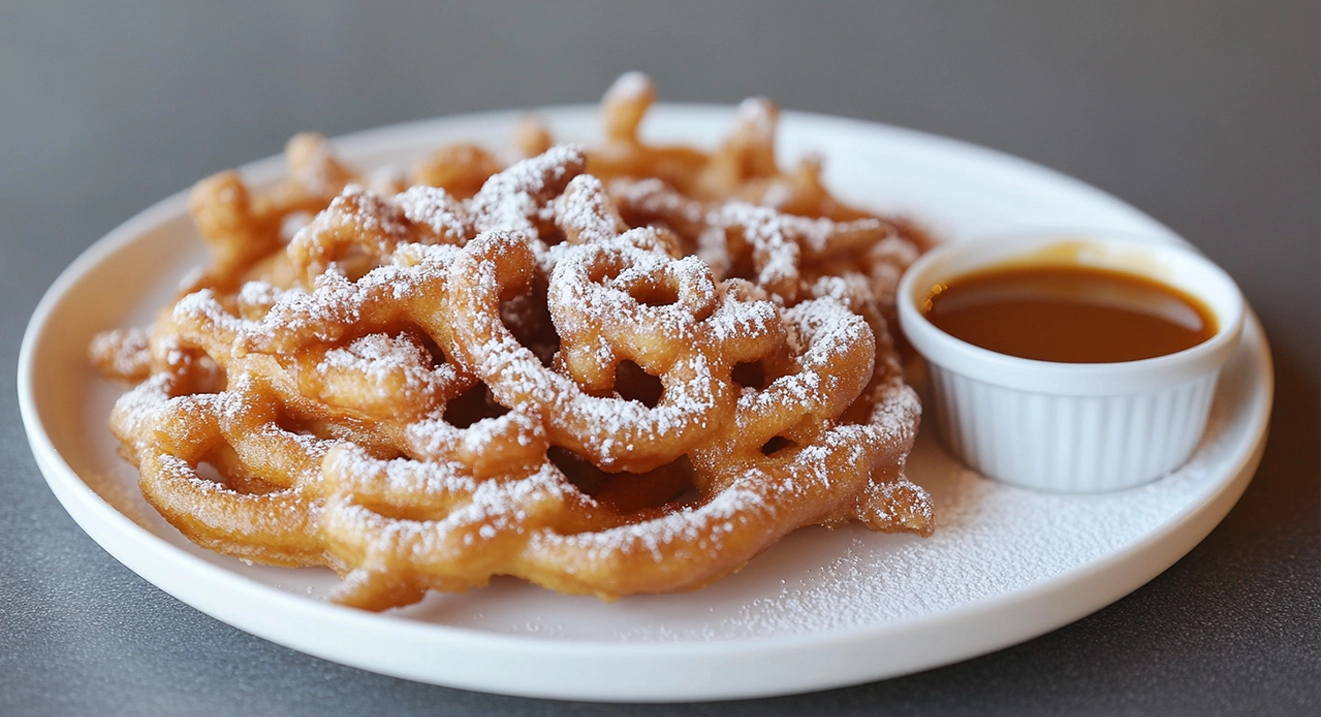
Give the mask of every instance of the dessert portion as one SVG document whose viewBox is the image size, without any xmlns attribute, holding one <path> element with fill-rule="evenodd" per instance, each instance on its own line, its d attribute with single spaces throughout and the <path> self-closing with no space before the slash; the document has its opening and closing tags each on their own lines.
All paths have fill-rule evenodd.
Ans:
<svg viewBox="0 0 1321 717">
<path fill-rule="evenodd" d="M 646 78 L 630 73 L 616 82 L 603 103 L 605 142 L 594 148 L 559 143 L 534 119 L 522 125 L 515 140 L 529 157 L 505 169 L 495 155 L 470 144 L 442 148 L 409 172 L 361 174 L 338 161 L 323 138 L 301 134 L 288 145 L 289 177 L 275 186 L 253 190 L 231 171 L 198 183 L 190 209 L 213 254 L 149 328 L 106 331 L 91 346 L 92 360 L 104 375 L 137 384 L 117 402 L 109 423 L 149 502 L 194 543 L 226 554 L 278 566 L 328 566 L 344 577 L 332 600 L 376 611 L 417 602 L 430 590 L 461 591 L 509 574 L 564 593 L 618 596 L 697 589 L 736 570 L 798 527 L 858 521 L 877 531 L 931 532 L 930 497 L 902 475 L 921 411 L 915 393 L 904 383 L 889 327 L 898 275 L 928 242 L 914 226 L 844 206 L 823 189 L 816 159 L 783 173 L 774 160 L 775 107 L 762 100 L 743 103 L 733 135 L 715 151 L 645 145 L 636 130 L 655 94 Z"/>
</svg>

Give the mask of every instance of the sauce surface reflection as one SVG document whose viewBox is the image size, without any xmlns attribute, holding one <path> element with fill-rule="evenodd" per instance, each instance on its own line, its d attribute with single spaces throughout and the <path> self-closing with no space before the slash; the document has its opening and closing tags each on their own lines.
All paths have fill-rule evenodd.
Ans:
<svg viewBox="0 0 1321 717">
<path fill-rule="evenodd" d="M 931 288 L 921 310 L 936 327 L 961 340 L 995 352 L 1035 360 L 1072 363 L 1103 363 L 1139 360 L 1175 353 L 1192 347 L 1212 337 L 1218 328 L 1212 312 L 1198 300 L 1172 287 L 1138 275 L 1090 266 L 1047 264 L 996 268 L 954 278 Z"/>
</svg>

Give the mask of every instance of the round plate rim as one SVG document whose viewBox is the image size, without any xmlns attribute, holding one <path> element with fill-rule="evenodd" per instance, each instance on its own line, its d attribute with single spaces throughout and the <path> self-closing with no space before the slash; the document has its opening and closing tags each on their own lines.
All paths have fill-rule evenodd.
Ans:
<svg viewBox="0 0 1321 717">
<path fill-rule="evenodd" d="M 270 641 L 337 662 L 419 681 L 507 694 L 565 699 L 667 701 L 755 697 L 823 689 L 900 675 L 962 660 L 1024 641 L 1095 612 L 1146 583 L 1191 550 L 1224 518 L 1250 481 L 1264 447 L 1273 386 L 1269 349 L 1257 318 L 1250 311 L 1241 351 L 1249 351 L 1255 368 L 1250 448 L 1236 455 L 1215 487 L 1130 546 L 1042 582 L 951 610 L 852 629 L 783 636 L 675 643 L 566 640 L 490 633 L 468 628 L 420 623 L 309 600 L 248 579 L 177 549 L 105 502 L 62 460 L 42 422 L 33 389 L 38 378 L 35 354 L 56 306 L 86 275 L 109 256 L 133 244 L 147 230 L 186 208 L 186 189 L 141 211 L 89 247 L 58 276 L 37 306 L 23 336 L 18 365 L 18 402 L 30 445 L 48 485 L 76 522 L 116 559 L 163 590 L 211 616 Z M 543 680 L 513 680 L 447 664 L 449 671 L 381 665 L 375 657 L 349 654 L 324 640 L 292 638 L 266 621 L 242 618 L 171 582 L 150 564 L 155 560 L 180 560 L 203 584 L 220 583 L 274 609 L 301 614 L 312 627 L 378 631 L 419 646 L 461 651 L 496 662 L 515 653 L 542 661 L 551 658 L 580 665 L 624 661 L 641 673 L 660 666 L 678 673 L 646 683 L 592 679 L 581 684 L 559 684 Z M 933 143 L 950 150 L 972 153 L 1088 191 L 1098 198 L 1137 212 L 1117 198 L 1069 176 L 995 150 L 919 131 L 831 115 L 786 111 L 783 120 L 807 124 L 835 125 Z M 959 647 L 944 644 L 884 670 L 863 660 L 841 660 L 841 654 L 864 656 L 887 647 L 881 643 L 937 632 L 947 633 L 1029 608 L 1036 612 L 1029 626 L 959 641 Z M 345 156 L 389 140 L 467 123 L 506 121 L 523 110 L 502 110 L 417 120 L 355 133 L 333 140 Z M 728 106 L 661 104 L 652 111 L 665 116 L 729 116 Z M 277 155 L 242 166 L 242 173 L 259 181 L 275 177 L 283 163 Z M 552 119 L 595 114 L 597 106 L 571 105 L 535 110 Z M 742 674 L 773 674 L 774 678 L 699 680 L 737 663 Z M 785 671 L 783 662 L 811 664 L 814 659 L 834 670 Z M 1063 593 L 1077 596 L 1065 610 L 1040 610 Z M 748 669 L 750 663 L 770 670 Z M 1170 231 L 1168 239 L 1183 241 Z"/>
</svg>

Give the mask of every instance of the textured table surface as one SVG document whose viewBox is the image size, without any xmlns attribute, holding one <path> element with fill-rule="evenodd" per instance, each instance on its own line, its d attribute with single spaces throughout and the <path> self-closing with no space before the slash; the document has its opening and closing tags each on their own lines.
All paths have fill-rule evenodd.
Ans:
<svg viewBox="0 0 1321 717">
<path fill-rule="evenodd" d="M 404 2 L 14 2 L 0 4 L 0 363 L 0 545 L 0 714 L 758 714 L 1312 714 L 1321 707 L 1321 406 L 1320 297 L 1321 18 L 1315 3 L 1206 1 L 1064 3 L 999 1 L 959 7 L 929 2 L 847 3 L 810 10 L 805 3 L 666 2 L 628 11 L 608 2 L 487 3 L 451 10 Z M 984 657 L 910 676 L 833 691 L 761 700 L 679 706 L 578 704 L 488 695 L 413 683 L 343 667 L 270 644 L 200 614 L 127 571 L 82 533 L 47 489 L 29 450 L 18 415 L 15 378 L 19 342 L 32 309 L 55 276 L 91 243 L 138 210 L 216 170 L 274 154 L 292 132 L 311 128 L 331 135 L 411 119 L 477 110 L 594 101 L 614 77 L 628 68 L 650 72 L 666 100 L 732 103 L 751 94 L 771 96 L 783 106 L 913 127 L 1014 153 L 1097 185 L 1169 224 L 1233 274 L 1262 320 L 1274 355 L 1277 386 L 1270 438 L 1256 478 L 1226 520 L 1184 559 L 1127 598 L 1056 632 Z"/>
</svg>

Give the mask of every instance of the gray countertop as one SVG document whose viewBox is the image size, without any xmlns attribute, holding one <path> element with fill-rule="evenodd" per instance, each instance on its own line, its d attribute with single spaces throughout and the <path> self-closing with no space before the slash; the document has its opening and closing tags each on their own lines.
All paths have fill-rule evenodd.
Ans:
<svg viewBox="0 0 1321 717">
<path fill-rule="evenodd" d="M 0 5 L 0 329 L 7 349 L 0 356 L 1 544 L 9 551 L 0 571 L 0 714 L 809 714 L 1313 714 L 1321 705 L 1321 392 L 1321 225 L 1321 15 L 1315 2 L 1120 2 L 846 3 L 816 8 L 804 3 L 666 2 L 628 9 L 609 2 L 484 3 L 448 10 L 410 2 L 17 2 Z M 979 143 L 1042 163 L 1107 190 L 1170 225 L 1234 275 L 1263 322 L 1274 356 L 1277 386 L 1270 438 L 1254 482 L 1222 524 L 1171 569 L 1108 608 L 1029 642 L 962 663 L 873 684 L 782 698 L 682 706 L 580 704 L 496 696 L 413 683 L 343 667 L 276 646 L 211 619 L 144 582 L 105 553 L 63 511 L 38 472 L 19 421 L 15 381 L 18 345 L 33 308 L 54 277 L 92 242 L 147 205 L 217 170 L 276 153 L 292 133 L 311 128 L 331 135 L 405 120 L 476 110 L 596 101 L 614 77 L 628 68 L 649 72 L 666 100 L 732 103 L 750 94 L 771 96 L 783 106 L 902 125 Z"/>
</svg>

